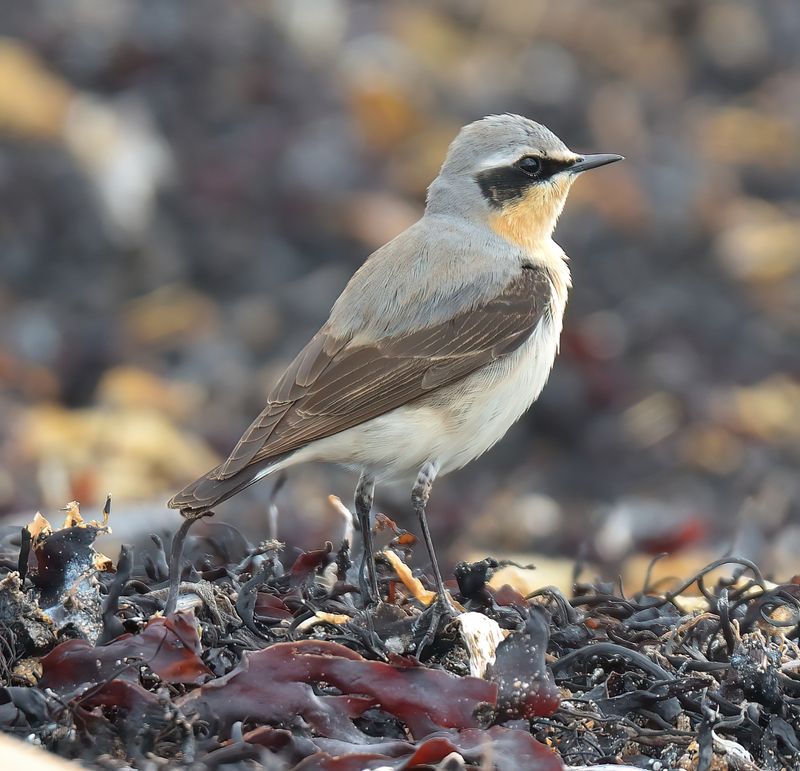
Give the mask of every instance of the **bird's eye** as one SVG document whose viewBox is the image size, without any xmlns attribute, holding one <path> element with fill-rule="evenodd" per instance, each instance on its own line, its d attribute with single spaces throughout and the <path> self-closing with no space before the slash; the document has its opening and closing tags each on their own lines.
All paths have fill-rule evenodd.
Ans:
<svg viewBox="0 0 800 771">
<path fill-rule="evenodd" d="M 536 177 L 542 172 L 542 162 L 539 158 L 531 156 L 527 156 L 520 159 L 517 164 L 518 168 L 527 175 L 532 177 Z"/>
</svg>

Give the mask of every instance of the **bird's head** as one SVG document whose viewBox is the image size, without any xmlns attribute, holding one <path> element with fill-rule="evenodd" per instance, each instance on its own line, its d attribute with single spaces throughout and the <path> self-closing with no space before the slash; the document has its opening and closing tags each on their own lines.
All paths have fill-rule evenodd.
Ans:
<svg viewBox="0 0 800 771">
<path fill-rule="evenodd" d="M 607 154 L 580 155 L 572 151 L 545 126 L 518 115 L 505 114 L 491 116 L 464 126 L 451 144 L 439 175 L 428 190 L 428 212 L 450 213 L 484 221 L 496 232 L 508 240 L 528 250 L 544 239 L 549 239 L 565 203 L 570 187 L 580 173 L 620 160 L 623 156 Z"/>
</svg>

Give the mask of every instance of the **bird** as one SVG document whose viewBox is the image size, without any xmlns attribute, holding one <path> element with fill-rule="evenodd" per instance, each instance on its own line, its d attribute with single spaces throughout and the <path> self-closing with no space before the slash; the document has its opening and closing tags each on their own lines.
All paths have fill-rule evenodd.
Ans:
<svg viewBox="0 0 800 771">
<path fill-rule="evenodd" d="M 335 463 L 360 473 L 353 502 L 364 546 L 359 578 L 368 603 L 380 602 L 370 520 L 377 482 L 404 480 L 411 483 L 411 500 L 430 559 L 441 613 L 456 613 L 445 589 L 428 526 L 426 511 L 434 480 L 475 460 L 501 439 L 541 394 L 556 358 L 571 278 L 566 255 L 552 236 L 574 180 L 583 173 L 624 159 L 620 154 L 576 154 L 546 127 L 521 115 L 491 115 L 464 126 L 451 143 L 437 177 L 430 184 L 422 217 L 367 258 L 336 300 L 326 322 L 289 365 L 268 396 L 267 406 L 246 430 L 226 460 L 176 494 L 167 504 L 187 517 L 199 516 L 264 477 L 305 462 Z"/>
</svg>

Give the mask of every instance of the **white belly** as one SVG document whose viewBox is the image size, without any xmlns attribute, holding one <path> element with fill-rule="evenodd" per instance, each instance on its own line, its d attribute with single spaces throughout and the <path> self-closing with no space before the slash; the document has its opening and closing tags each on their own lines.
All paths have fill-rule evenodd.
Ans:
<svg viewBox="0 0 800 771">
<path fill-rule="evenodd" d="M 369 470 L 379 479 L 411 479 L 427 460 L 439 465 L 440 474 L 460 468 L 492 447 L 522 415 L 542 391 L 554 362 L 561 328 L 560 314 L 556 313 L 554 322 L 545 317 L 525 344 L 520 349 L 463 379 L 412 403 L 335 435 L 315 442 L 294 454 L 286 465 L 307 461 L 325 461 Z"/>
<path fill-rule="evenodd" d="M 504 436 L 508 430 L 528 409 L 542 391 L 552 368 L 558 348 L 560 325 L 557 331 L 550 322 L 542 322 L 532 336 L 518 351 L 471 376 L 452 388 L 452 396 L 459 396 L 453 401 L 462 407 L 451 410 L 451 430 L 447 433 L 436 457 L 440 465 L 440 473 L 445 473 L 462 467 L 485 452 Z"/>
</svg>

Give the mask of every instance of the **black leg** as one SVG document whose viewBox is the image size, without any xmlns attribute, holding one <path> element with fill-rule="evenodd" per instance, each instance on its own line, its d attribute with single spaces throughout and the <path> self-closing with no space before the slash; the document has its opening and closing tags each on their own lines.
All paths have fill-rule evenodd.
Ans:
<svg viewBox="0 0 800 771">
<path fill-rule="evenodd" d="M 438 469 L 433 463 L 427 461 L 420 471 L 412 491 L 412 503 L 419 520 L 421 530 L 430 558 L 436 584 L 437 596 L 436 604 L 440 610 L 451 616 L 455 616 L 458 612 L 454 607 L 445 588 L 438 564 L 427 522 L 425 510 Z"/>
<path fill-rule="evenodd" d="M 380 599 L 375 563 L 370 517 L 374 494 L 374 477 L 364 470 L 359 480 L 355 494 L 355 507 L 361 532 L 363 546 L 362 561 L 359 571 L 359 581 L 362 591 L 370 605 L 377 603 Z M 365 564 L 368 580 L 365 584 L 364 571 Z"/>
</svg>

